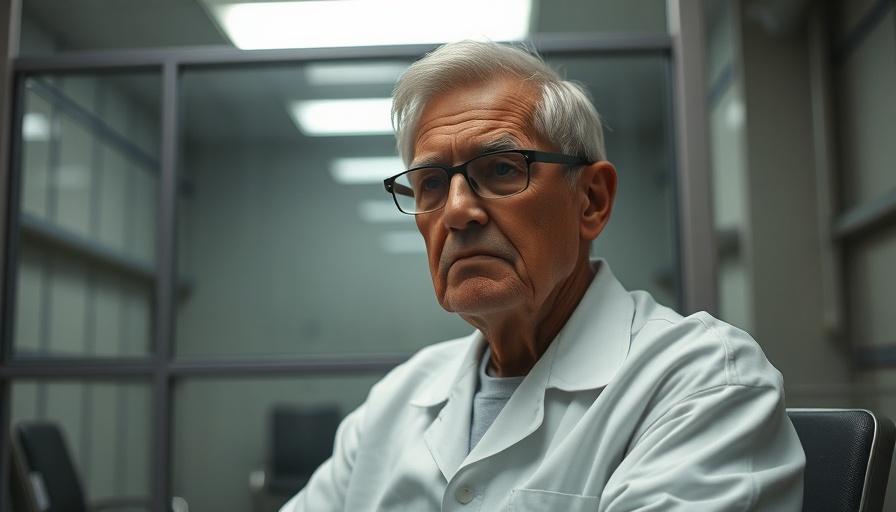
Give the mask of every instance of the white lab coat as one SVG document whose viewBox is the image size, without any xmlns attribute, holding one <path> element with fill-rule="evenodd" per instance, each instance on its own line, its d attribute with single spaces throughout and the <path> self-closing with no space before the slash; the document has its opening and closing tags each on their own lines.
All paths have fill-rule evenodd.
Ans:
<svg viewBox="0 0 896 512">
<path fill-rule="evenodd" d="M 472 397 L 476 388 L 477 366 L 486 343 L 480 333 L 425 348 L 374 386 L 366 402 L 342 421 L 332 458 L 318 469 L 305 489 L 284 506 L 281 512 L 363 511 L 609 511 L 800 511 L 804 455 L 795 432 L 785 413 L 782 379 L 749 335 L 702 312 L 686 318 L 658 304 L 645 292 L 626 292 L 601 260 L 593 263 L 598 273 L 575 312 L 473 450 L 468 453 Z"/>
</svg>

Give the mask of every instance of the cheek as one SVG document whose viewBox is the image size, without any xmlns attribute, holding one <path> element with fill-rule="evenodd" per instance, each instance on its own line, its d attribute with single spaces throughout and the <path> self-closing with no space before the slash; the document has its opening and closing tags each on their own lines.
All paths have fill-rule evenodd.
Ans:
<svg viewBox="0 0 896 512">
<path fill-rule="evenodd" d="M 437 293 L 438 293 L 440 288 L 439 275 L 439 262 L 444 244 L 444 236 L 440 236 L 437 226 L 429 219 L 422 219 L 420 215 L 417 218 L 417 226 L 419 231 L 423 237 L 425 243 L 427 258 L 432 280 Z"/>
<path fill-rule="evenodd" d="M 542 277 L 550 281 L 571 272 L 578 256 L 579 238 L 577 216 L 570 208 L 563 207 L 564 203 L 559 199 L 545 202 L 548 206 L 538 209 L 524 219 L 525 224 L 517 229 L 519 244 L 518 249 L 529 274 L 535 279 Z"/>
</svg>

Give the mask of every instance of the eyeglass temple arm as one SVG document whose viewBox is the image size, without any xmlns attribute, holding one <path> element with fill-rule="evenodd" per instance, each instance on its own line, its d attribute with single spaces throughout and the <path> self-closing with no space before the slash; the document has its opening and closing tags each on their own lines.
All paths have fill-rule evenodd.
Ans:
<svg viewBox="0 0 896 512">
<path fill-rule="evenodd" d="M 530 162 L 533 163 L 537 162 L 546 163 L 550 163 L 572 165 L 587 165 L 594 163 L 589 159 L 584 157 L 546 152 L 538 151 L 530 151 Z"/>
<path fill-rule="evenodd" d="M 387 189 L 394 194 L 399 195 L 410 197 L 414 197 L 414 191 L 409 187 L 394 182 L 389 185 L 387 185 Z M 391 184 L 391 189 L 389 188 Z"/>
</svg>

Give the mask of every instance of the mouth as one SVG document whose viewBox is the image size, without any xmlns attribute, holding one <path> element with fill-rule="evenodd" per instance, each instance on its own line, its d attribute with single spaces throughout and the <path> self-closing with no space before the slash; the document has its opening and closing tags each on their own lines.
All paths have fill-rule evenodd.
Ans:
<svg viewBox="0 0 896 512">
<path fill-rule="evenodd" d="M 513 267 L 518 256 L 510 243 L 498 234 L 476 233 L 469 234 L 462 233 L 455 236 L 447 238 L 441 248 L 438 263 L 438 274 L 445 278 L 454 266 L 458 263 L 465 267 L 469 265 L 470 270 L 476 268 L 475 264 L 492 265 L 503 262 Z"/>
<path fill-rule="evenodd" d="M 494 259 L 498 259 L 498 257 L 496 256 L 485 254 L 473 254 L 475 255 L 466 256 L 455 259 L 453 263 L 454 264 L 462 262 L 472 262 L 489 260 Z"/>
<path fill-rule="evenodd" d="M 462 251 L 450 257 L 444 267 L 446 271 L 450 270 L 456 263 L 470 263 L 491 261 L 496 259 L 506 261 L 505 257 L 497 253 L 485 250 L 471 250 L 467 251 Z"/>
</svg>

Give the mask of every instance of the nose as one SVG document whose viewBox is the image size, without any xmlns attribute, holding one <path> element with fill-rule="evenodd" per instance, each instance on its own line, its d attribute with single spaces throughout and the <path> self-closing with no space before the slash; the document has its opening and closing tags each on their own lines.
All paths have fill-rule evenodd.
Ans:
<svg viewBox="0 0 896 512">
<path fill-rule="evenodd" d="M 442 210 L 442 220 L 446 227 L 453 229 L 464 229 L 476 225 L 485 225 L 489 218 L 481 203 L 482 198 L 475 193 L 463 175 L 455 174 L 451 179 L 445 205 Z"/>
</svg>

